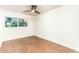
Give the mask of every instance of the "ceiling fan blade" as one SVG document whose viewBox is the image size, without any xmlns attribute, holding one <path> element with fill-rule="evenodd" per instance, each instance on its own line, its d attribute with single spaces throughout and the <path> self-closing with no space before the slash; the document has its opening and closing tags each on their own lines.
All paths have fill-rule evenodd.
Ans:
<svg viewBox="0 0 79 59">
<path fill-rule="evenodd" d="M 27 10 L 23 12 L 29 12 L 33 10 Z"/>
<path fill-rule="evenodd" d="M 37 11 L 36 11 L 35 12 L 39 14 L 41 13 Z"/>
</svg>

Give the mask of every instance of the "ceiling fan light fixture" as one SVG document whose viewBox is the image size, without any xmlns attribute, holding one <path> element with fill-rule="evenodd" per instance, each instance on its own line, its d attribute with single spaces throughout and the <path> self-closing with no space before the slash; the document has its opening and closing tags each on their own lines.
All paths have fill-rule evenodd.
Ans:
<svg viewBox="0 0 79 59">
<path fill-rule="evenodd" d="M 34 8 L 31 12 L 35 12 Z"/>
</svg>

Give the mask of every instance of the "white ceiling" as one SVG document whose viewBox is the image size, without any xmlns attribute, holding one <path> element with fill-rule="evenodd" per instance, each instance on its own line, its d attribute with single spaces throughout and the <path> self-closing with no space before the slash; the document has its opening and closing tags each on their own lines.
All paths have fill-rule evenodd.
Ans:
<svg viewBox="0 0 79 59">
<path fill-rule="evenodd" d="M 0 7 L 1 9 L 10 11 L 22 13 L 29 15 L 32 15 L 33 16 L 38 14 L 31 12 L 25 12 L 27 13 L 23 12 L 26 10 L 30 10 L 31 6 L 32 5 L 0 5 Z M 61 6 L 62 5 L 37 5 L 37 10 L 38 12 L 39 10 L 40 14 L 50 10 L 53 9 L 54 9 Z"/>
</svg>

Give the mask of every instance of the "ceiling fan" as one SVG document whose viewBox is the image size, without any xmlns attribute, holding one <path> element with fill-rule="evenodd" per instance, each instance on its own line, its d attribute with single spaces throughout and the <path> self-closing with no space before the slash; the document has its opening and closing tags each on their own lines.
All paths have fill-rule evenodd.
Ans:
<svg viewBox="0 0 79 59">
<path fill-rule="evenodd" d="M 29 10 L 23 11 L 26 12 L 33 12 L 39 14 L 41 13 L 36 10 L 37 9 L 37 5 L 31 5 L 31 9 Z"/>
</svg>

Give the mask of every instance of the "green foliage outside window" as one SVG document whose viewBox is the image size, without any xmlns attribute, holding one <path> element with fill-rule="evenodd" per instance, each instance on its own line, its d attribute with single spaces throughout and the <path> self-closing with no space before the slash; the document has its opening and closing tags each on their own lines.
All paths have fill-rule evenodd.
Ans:
<svg viewBox="0 0 79 59">
<path fill-rule="evenodd" d="M 17 18 L 9 17 L 5 17 L 5 27 L 20 27 L 27 26 L 27 23 L 28 22 L 24 21 L 24 19 Z"/>
</svg>

